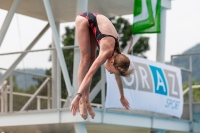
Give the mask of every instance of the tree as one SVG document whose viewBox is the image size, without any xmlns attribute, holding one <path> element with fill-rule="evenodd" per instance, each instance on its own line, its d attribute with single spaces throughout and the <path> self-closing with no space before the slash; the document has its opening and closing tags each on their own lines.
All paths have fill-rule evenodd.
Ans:
<svg viewBox="0 0 200 133">
<path fill-rule="evenodd" d="M 65 49 L 64 48 L 63 53 L 66 63 L 68 70 L 69 76 L 72 83 L 73 81 L 73 64 L 74 54 L 74 50 L 72 49 Z M 64 46 L 67 46 L 74 45 L 75 33 L 75 27 L 72 28 L 66 27 L 65 30 L 66 31 L 64 35 L 62 37 L 62 42 Z M 61 82 L 62 92 L 62 96 L 60 97 L 65 98 L 66 98 L 67 94 L 67 90 L 66 92 L 67 89 L 64 81 L 63 74 L 62 75 Z"/>
<path fill-rule="evenodd" d="M 147 37 L 141 37 L 135 45 L 133 49 L 132 48 L 131 52 L 133 55 L 140 56 L 144 58 L 148 58 L 143 54 L 147 51 L 150 50 L 149 42 L 149 38 Z"/>
<path fill-rule="evenodd" d="M 119 18 L 115 17 L 113 17 L 111 18 L 110 19 L 116 29 L 118 34 L 119 34 L 120 40 L 120 44 L 122 48 L 122 49 L 126 46 L 128 41 L 129 41 L 132 34 L 132 25 L 129 24 L 131 23 L 127 22 L 129 21 L 120 17 Z"/>
<path fill-rule="evenodd" d="M 130 39 L 130 38 L 132 35 L 132 25 L 128 22 L 129 21 L 120 17 L 119 18 L 115 17 L 113 17 L 109 19 L 111 20 L 111 21 L 115 27 L 119 35 L 120 39 L 120 44 L 122 49 L 126 47 L 127 43 Z M 144 58 L 148 58 L 143 54 L 147 51 L 150 50 L 149 41 L 149 39 L 150 38 L 142 36 L 144 37 L 141 37 L 130 52 L 129 54 L 131 54 L 137 56 L 143 57 Z"/>
</svg>

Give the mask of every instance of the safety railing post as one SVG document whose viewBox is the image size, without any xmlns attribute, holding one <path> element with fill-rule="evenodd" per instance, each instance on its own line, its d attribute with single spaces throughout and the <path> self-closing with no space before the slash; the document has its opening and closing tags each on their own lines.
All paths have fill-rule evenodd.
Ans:
<svg viewBox="0 0 200 133">
<path fill-rule="evenodd" d="M 41 98 L 39 97 L 37 97 L 37 110 L 40 110 L 41 106 Z"/>
<path fill-rule="evenodd" d="M 48 96 L 47 101 L 47 108 L 50 109 L 51 105 L 50 107 L 51 103 L 51 95 L 50 94 L 51 88 L 50 83 L 51 85 L 51 79 L 47 84 L 47 98 Z"/>
<path fill-rule="evenodd" d="M 9 94 L 9 112 L 13 112 L 13 75 L 11 72 L 11 75 L 9 77 L 9 87 L 10 85 Z"/>
</svg>

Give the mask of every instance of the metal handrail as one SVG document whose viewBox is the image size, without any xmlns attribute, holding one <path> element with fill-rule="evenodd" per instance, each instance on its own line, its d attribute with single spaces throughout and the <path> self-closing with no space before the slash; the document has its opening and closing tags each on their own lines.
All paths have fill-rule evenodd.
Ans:
<svg viewBox="0 0 200 133">
<path fill-rule="evenodd" d="M 187 56 L 196 55 L 200 55 L 200 53 L 198 51 L 197 53 L 193 53 L 183 54 L 171 55 L 171 57 L 180 56 Z"/>
<path fill-rule="evenodd" d="M 12 92 L 14 96 L 15 95 L 27 97 L 31 97 L 34 95 L 32 94 L 23 93 L 17 92 Z M 91 107 L 92 106 L 99 108 L 102 108 L 102 105 L 101 104 L 91 103 Z M 37 99 L 42 99 L 46 100 L 49 98 L 46 96 L 36 96 Z M 65 99 L 60 99 L 61 102 L 65 102 L 67 100 Z M 6 91 L 7 94 L 10 94 L 10 91 Z M 52 100 L 52 97 L 50 97 L 50 100 Z"/>
<path fill-rule="evenodd" d="M 19 51 L 13 52 L 4 53 L 0 53 L 0 56 L 5 55 L 18 54 L 25 53 L 29 53 L 38 52 L 52 50 L 56 50 L 56 48 L 48 48 L 46 49 L 32 50 Z M 80 46 L 76 46 L 72 45 L 74 46 L 65 46 L 61 48 L 63 49 L 70 49 L 77 48 Z"/>
<path fill-rule="evenodd" d="M 14 72 L 25 74 L 32 75 L 33 76 L 44 77 L 48 78 L 49 76 L 38 74 L 33 73 L 29 72 L 26 72 L 18 70 L 14 70 Z M 0 66 L 0 70 L 7 70 L 9 69 L 1 68 Z"/>
<path fill-rule="evenodd" d="M 200 85 L 194 85 L 193 84 L 192 89 L 195 89 L 200 88 Z M 184 95 L 188 92 L 190 88 L 188 87 L 184 90 L 183 95 Z"/>
<path fill-rule="evenodd" d="M 189 119 L 191 122 L 191 126 L 192 128 L 193 114 L 193 104 L 192 106 L 193 102 L 193 96 L 192 81 L 192 55 L 195 55 L 200 54 L 200 53 L 192 53 L 190 54 L 175 55 L 172 55 L 171 58 L 171 65 L 175 65 L 173 63 L 173 57 L 178 56 L 189 56 L 189 69 L 185 69 L 181 68 L 181 70 L 187 72 L 188 74 L 188 79 L 189 77 L 188 84 L 189 98 Z"/>
</svg>

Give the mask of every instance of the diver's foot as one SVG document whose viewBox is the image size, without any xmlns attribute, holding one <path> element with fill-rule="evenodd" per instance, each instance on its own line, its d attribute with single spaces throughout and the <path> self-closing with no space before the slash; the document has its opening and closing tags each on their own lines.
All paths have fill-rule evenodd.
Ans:
<svg viewBox="0 0 200 133">
<path fill-rule="evenodd" d="M 81 117 L 85 120 L 86 120 L 88 116 L 87 111 L 87 107 L 86 102 L 82 102 L 85 101 L 81 99 L 79 102 L 79 109 Z"/>
<path fill-rule="evenodd" d="M 93 120 L 95 116 L 95 113 L 93 109 L 92 108 L 90 103 L 87 103 L 87 108 L 88 112 L 90 115 Z"/>
</svg>

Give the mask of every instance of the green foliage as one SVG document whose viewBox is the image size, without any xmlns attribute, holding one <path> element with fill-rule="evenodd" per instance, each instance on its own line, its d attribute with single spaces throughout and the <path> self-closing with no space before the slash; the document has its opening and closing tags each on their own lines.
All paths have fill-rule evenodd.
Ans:
<svg viewBox="0 0 200 133">
<path fill-rule="evenodd" d="M 36 85 L 31 85 L 27 87 L 29 88 L 23 89 L 25 88 L 21 88 L 18 86 L 16 78 L 18 76 L 13 76 L 13 92 L 17 92 L 23 94 L 34 94 L 39 87 L 44 81 L 46 79 L 42 78 L 34 78 L 32 79 L 38 82 L 38 84 Z M 16 94 L 14 95 L 13 96 L 13 111 L 17 111 L 21 110 L 21 109 L 30 98 L 30 97 L 25 96 L 21 96 Z M 33 100 L 31 104 L 30 104 L 26 110 L 33 110 L 37 109 L 37 99 Z M 46 109 L 47 107 L 47 100 L 42 100 L 41 103 L 41 109 Z M 47 89 L 44 88 L 39 94 L 41 96 L 47 96 Z M 8 84 L 10 84 L 9 81 L 8 79 Z"/>
<path fill-rule="evenodd" d="M 72 49 L 64 49 L 63 52 L 64 57 L 68 71 L 71 82 L 73 82 L 73 64 L 74 54 L 74 50 Z M 74 45 L 75 31 L 75 27 L 71 28 L 70 27 L 66 27 L 65 29 L 65 33 L 66 34 L 62 35 L 62 42 L 64 46 L 70 46 Z M 61 72 L 61 98 L 66 99 L 67 95 L 68 95 L 67 90 L 64 79 L 62 71 Z M 49 70 L 46 70 L 46 75 L 52 76 L 51 75 L 51 69 L 52 71 L 51 67 Z M 53 61 L 52 60 L 50 56 L 49 61 Z M 51 45 L 50 46 L 51 48 Z"/>
<path fill-rule="evenodd" d="M 111 21 L 115 27 L 120 38 L 120 43 L 122 48 L 123 48 L 127 45 L 127 41 L 129 41 L 132 34 L 132 25 L 129 24 L 131 23 L 127 22 L 129 21 L 120 17 L 119 18 L 113 17 L 109 19 L 111 20 Z"/>
<path fill-rule="evenodd" d="M 126 47 L 127 46 L 127 42 L 131 40 L 132 32 L 132 25 L 128 22 L 129 21 L 120 17 L 119 18 L 115 17 L 113 17 L 109 19 L 111 20 L 111 21 L 115 27 L 119 35 L 120 39 L 120 44 L 122 49 Z M 129 54 L 133 54 L 133 55 L 142 57 L 144 58 L 148 58 L 143 54 L 147 51 L 150 50 L 149 41 L 149 39 L 150 38 L 142 36 L 144 37 L 141 37 L 130 52 Z"/>
<path fill-rule="evenodd" d="M 63 53 L 65 59 L 66 65 L 67 66 L 69 75 L 71 82 L 73 82 L 73 64 L 74 54 L 74 50 L 72 49 L 65 49 L 64 48 Z M 75 33 L 75 27 L 71 28 L 67 27 L 65 29 L 65 33 L 62 37 L 62 42 L 64 46 L 69 46 L 74 45 Z M 63 74 L 62 75 L 61 86 L 62 90 L 61 88 L 62 93 L 61 91 L 61 96 L 62 98 L 66 98 L 67 96 L 67 91 L 66 91 L 67 89 L 64 81 Z"/>
<path fill-rule="evenodd" d="M 200 87 L 198 88 L 193 89 L 193 102 L 200 102 Z M 184 96 L 184 102 L 187 103 L 189 102 L 189 90 Z M 200 82 L 195 82 L 193 79 L 192 83 L 192 87 L 194 85 L 200 85 Z M 188 87 L 188 83 L 187 83 L 183 85 L 183 90 L 187 89 Z"/>
<path fill-rule="evenodd" d="M 67 49 L 63 50 L 64 57 L 65 59 L 69 74 L 71 81 L 74 82 L 72 81 L 73 77 L 73 72 L 72 74 L 73 70 L 73 64 L 74 54 L 74 50 L 72 49 Z M 74 45 L 75 33 L 75 28 L 71 28 L 67 27 L 65 29 L 66 33 L 62 36 L 62 40 L 64 40 L 62 42 L 64 46 L 69 46 Z"/>
<path fill-rule="evenodd" d="M 71 28 L 67 27 L 65 29 L 65 33 L 62 37 L 62 42 L 64 46 L 67 46 L 74 45 L 75 31 L 75 27 Z"/>
<path fill-rule="evenodd" d="M 149 42 L 149 38 L 147 37 L 141 37 L 135 45 L 133 49 L 132 50 L 133 55 L 142 56 L 140 57 L 147 58 L 144 54 L 146 51 L 150 50 Z"/>
</svg>

